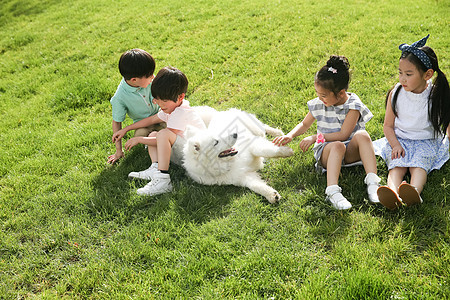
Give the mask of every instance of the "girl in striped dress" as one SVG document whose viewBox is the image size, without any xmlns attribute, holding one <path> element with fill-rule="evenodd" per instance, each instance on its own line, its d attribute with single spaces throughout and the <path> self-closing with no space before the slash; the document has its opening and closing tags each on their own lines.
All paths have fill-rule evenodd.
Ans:
<svg viewBox="0 0 450 300">
<path fill-rule="evenodd" d="M 345 56 L 330 56 L 326 64 L 316 73 L 314 85 L 318 97 L 307 102 L 309 111 L 304 120 L 287 134 L 274 139 L 273 143 L 280 146 L 286 145 L 294 138 L 306 132 L 315 121 L 317 121 L 317 134 L 304 138 L 300 143 L 300 147 L 304 153 L 314 144 L 313 150 L 317 169 L 327 173 L 326 199 L 338 210 L 350 209 L 352 205 L 342 194 L 342 190 L 338 183 L 341 166 L 346 166 L 358 164 L 363 164 L 366 174 L 364 181 L 367 185 L 368 198 L 371 203 L 379 203 L 376 191 L 379 186 L 380 179 L 377 175 L 376 159 L 370 135 L 365 131 L 365 125 L 373 116 L 369 109 L 364 105 L 356 94 L 347 92 L 350 79 L 349 68 L 349 62 Z"/>
</svg>

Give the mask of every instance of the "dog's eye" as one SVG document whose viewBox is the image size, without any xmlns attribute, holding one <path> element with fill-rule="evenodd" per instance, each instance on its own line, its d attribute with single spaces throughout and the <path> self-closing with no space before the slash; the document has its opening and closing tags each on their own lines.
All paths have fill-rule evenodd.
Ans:
<svg viewBox="0 0 450 300">
<path fill-rule="evenodd" d="M 217 140 L 215 140 L 214 145 L 215 146 L 220 142 Z"/>
</svg>

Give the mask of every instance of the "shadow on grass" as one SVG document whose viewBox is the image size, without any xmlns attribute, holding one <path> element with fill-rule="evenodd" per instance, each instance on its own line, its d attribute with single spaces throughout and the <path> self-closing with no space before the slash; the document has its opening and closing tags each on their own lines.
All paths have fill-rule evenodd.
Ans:
<svg viewBox="0 0 450 300">
<path fill-rule="evenodd" d="M 0 10 L 0 24 L 4 25 L 12 20 L 8 17 L 10 16 L 16 17 L 27 16 L 35 16 L 44 12 L 48 8 L 60 2 L 56 0 L 34 1 L 28 0 L 14 1 L 2 0 L 2 7 Z"/>
<path fill-rule="evenodd" d="M 176 219 L 188 222 L 203 223 L 215 218 L 222 216 L 226 213 L 224 207 L 228 205 L 232 199 L 244 193 L 244 189 L 232 186 L 202 185 L 195 182 L 187 176 L 185 170 L 180 166 L 171 164 L 170 173 L 173 186 L 173 192 L 156 196 L 137 196 L 134 209 L 147 216 L 156 216 L 170 213 L 175 214 Z"/>
<path fill-rule="evenodd" d="M 401 232 L 403 236 L 409 236 L 412 244 L 416 246 L 416 250 L 421 251 L 425 251 L 429 248 L 434 247 L 444 239 L 448 239 L 449 217 L 448 213 L 450 208 L 446 200 L 450 198 L 450 190 L 445 176 L 448 172 L 449 167 L 447 163 L 443 170 L 434 171 L 429 174 L 428 179 L 421 196 L 424 202 L 421 204 L 410 207 L 404 206 L 394 211 L 390 211 L 383 209 L 377 213 L 385 219 L 386 226 L 390 228 L 398 227 L 397 231 Z M 406 177 L 408 183 L 410 178 Z M 446 167 L 447 171 L 444 171 Z"/>
<path fill-rule="evenodd" d="M 130 186 L 130 182 L 127 177 L 128 174 L 132 169 L 149 164 L 149 159 L 145 160 L 146 156 L 143 147 L 137 147 L 131 151 L 118 163 L 114 165 L 105 167 L 105 168 L 92 182 L 93 189 L 95 193 L 92 199 L 86 205 L 93 216 L 99 216 L 104 219 L 113 219 L 127 212 L 131 208 L 130 205 L 129 200 L 133 191 Z"/>
<path fill-rule="evenodd" d="M 127 154 L 118 164 L 106 167 L 92 182 L 95 195 L 87 205 L 88 209 L 93 216 L 98 216 L 104 220 L 121 219 L 126 222 L 142 217 L 150 217 L 165 214 L 170 210 L 176 213 L 177 218 L 190 222 L 202 223 L 224 214 L 224 207 L 235 197 L 244 192 L 244 188 L 229 186 L 208 186 L 199 184 L 188 178 L 183 167 L 171 163 L 170 171 L 173 187 L 173 192 L 156 196 L 138 196 L 135 191 L 149 182 L 142 180 L 131 180 L 127 177 L 129 172 L 147 169 L 151 162 L 144 147 L 138 146 Z"/>
<path fill-rule="evenodd" d="M 394 232 L 399 232 L 403 236 L 408 236 L 411 243 L 415 246 L 417 251 L 424 251 L 430 247 L 434 247 L 438 243 L 448 234 L 449 221 L 448 216 L 449 206 L 446 199 L 450 198 L 450 191 L 444 174 L 448 174 L 449 165 L 447 164 L 440 170 L 434 171 L 429 174 L 424 190 L 421 196 L 424 200 L 423 204 L 412 206 L 413 207 L 403 206 L 396 210 L 391 211 L 378 204 L 371 212 L 372 215 L 382 219 L 385 230 L 390 233 Z M 379 170 L 382 178 L 386 181 L 388 173 L 387 169 L 384 164 Z M 404 180 L 410 183 L 410 177 L 408 173 Z"/>
<path fill-rule="evenodd" d="M 343 193 L 354 206 L 348 211 L 335 211 L 325 199 L 324 189 L 327 183 L 316 177 L 316 184 L 311 187 L 317 191 L 307 202 L 313 202 L 305 212 L 304 219 L 314 228 L 310 231 L 325 241 L 328 246 L 343 239 L 349 239 L 348 235 L 355 231 L 355 227 L 364 226 L 367 230 L 364 234 L 365 239 L 374 238 L 378 240 L 388 240 L 397 235 L 407 240 L 417 252 L 422 253 L 430 249 L 434 249 L 448 234 L 449 221 L 448 216 L 449 206 L 446 201 L 450 196 L 450 189 L 441 187 L 449 186 L 443 174 L 448 174 L 448 171 L 442 170 L 431 173 L 422 196 L 424 200 L 423 204 L 410 207 L 405 206 L 393 211 L 388 210 L 380 204 L 370 204 L 367 199 L 366 186 L 363 181 L 365 172 L 362 166 L 342 170 L 339 184 L 343 189 Z M 385 165 L 378 165 L 380 178 L 382 177 L 382 184 L 386 183 L 387 173 Z M 308 182 L 314 182 L 315 175 L 311 174 Z M 366 216 L 353 215 L 354 211 Z M 371 226 L 370 219 L 378 223 Z M 360 223 L 369 222 L 362 225 Z M 409 181 L 409 177 L 405 178 Z"/>
</svg>

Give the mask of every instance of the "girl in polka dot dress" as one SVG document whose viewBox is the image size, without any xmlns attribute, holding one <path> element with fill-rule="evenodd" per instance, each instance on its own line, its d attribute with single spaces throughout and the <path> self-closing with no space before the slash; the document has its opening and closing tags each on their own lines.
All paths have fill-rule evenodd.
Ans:
<svg viewBox="0 0 450 300">
<path fill-rule="evenodd" d="M 398 47 L 402 52 L 399 62 L 399 81 L 387 96 L 384 128 L 385 138 L 374 141 L 375 153 L 385 160 L 389 170 L 387 186 L 381 186 L 377 192 L 380 202 L 389 209 L 395 209 L 404 204 L 409 206 L 423 202 L 420 195 L 426 182 L 428 173 L 435 169 L 440 169 L 449 158 L 450 112 L 450 94 L 448 81 L 444 73 L 439 69 L 438 62 L 435 52 L 429 47 L 425 45 L 429 35 L 411 45 L 403 44 Z M 411 178 L 410 184 L 403 181 L 404 177 L 409 170 Z M 430 79 L 437 73 L 434 83 Z"/>
</svg>

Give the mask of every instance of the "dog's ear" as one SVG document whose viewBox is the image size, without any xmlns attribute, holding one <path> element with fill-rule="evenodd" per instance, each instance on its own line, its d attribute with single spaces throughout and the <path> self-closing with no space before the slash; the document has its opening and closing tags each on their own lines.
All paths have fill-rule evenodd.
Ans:
<svg viewBox="0 0 450 300">
<path fill-rule="evenodd" d="M 185 134 L 184 132 L 185 139 L 188 139 L 194 136 L 199 130 L 199 129 L 193 126 L 189 125 L 186 127 Z"/>
<path fill-rule="evenodd" d="M 200 148 L 201 148 L 199 140 L 194 138 L 194 139 L 187 140 L 185 147 L 185 151 L 187 151 L 196 155 L 200 152 Z"/>
<path fill-rule="evenodd" d="M 186 147 L 185 149 L 190 153 L 194 154 L 196 157 L 199 154 L 200 150 L 200 143 L 198 141 L 194 140 L 189 140 L 186 145 Z"/>
</svg>

